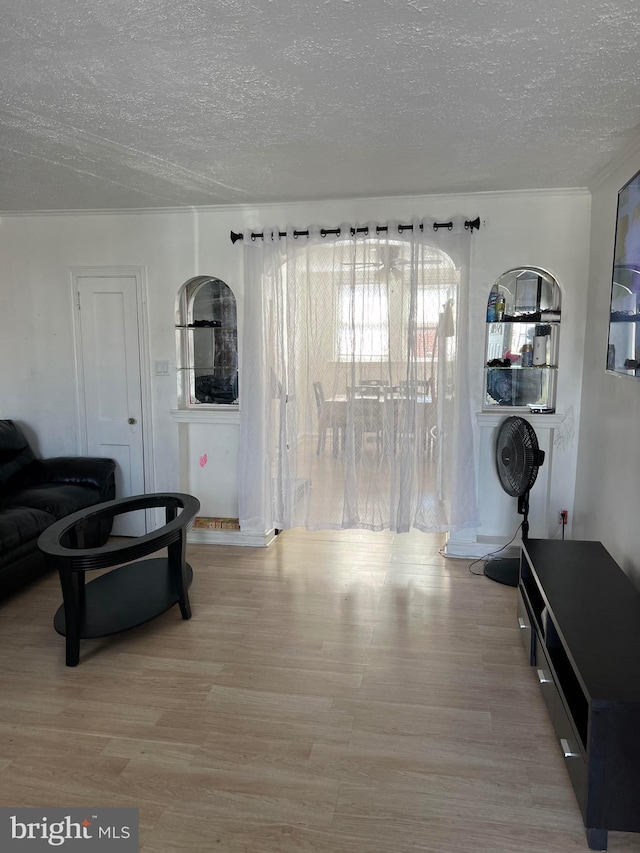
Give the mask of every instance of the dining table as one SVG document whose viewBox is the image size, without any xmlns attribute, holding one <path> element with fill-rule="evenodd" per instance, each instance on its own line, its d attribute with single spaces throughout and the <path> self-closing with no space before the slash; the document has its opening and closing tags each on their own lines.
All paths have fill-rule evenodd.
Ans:
<svg viewBox="0 0 640 853">
<path fill-rule="evenodd" d="M 430 431 L 435 424 L 435 402 L 430 394 L 408 394 L 405 390 L 387 387 L 376 390 L 367 388 L 360 390 L 356 388 L 349 389 L 347 394 L 330 397 L 324 400 L 326 422 L 333 433 L 333 454 L 338 455 L 338 447 L 344 451 L 350 416 L 349 407 L 352 406 L 352 419 L 356 448 L 361 449 L 365 433 L 375 433 L 377 437 L 377 450 L 381 453 L 382 447 L 381 435 L 389 433 L 389 425 L 394 436 L 394 445 L 399 434 L 408 431 L 422 432 L 425 449 L 429 446 L 431 435 Z M 403 422 L 402 416 L 408 404 L 414 404 L 417 408 L 414 416 L 410 411 Z"/>
</svg>

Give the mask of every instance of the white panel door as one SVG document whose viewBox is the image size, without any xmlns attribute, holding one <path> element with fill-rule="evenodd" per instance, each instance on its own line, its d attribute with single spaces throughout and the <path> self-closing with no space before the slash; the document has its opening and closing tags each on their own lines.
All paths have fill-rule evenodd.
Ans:
<svg viewBox="0 0 640 853">
<path fill-rule="evenodd" d="M 77 276 L 81 377 L 83 415 L 86 423 L 87 451 L 89 455 L 114 458 L 116 462 L 116 497 L 124 497 L 145 493 L 143 433 L 137 288 L 136 275 Z M 145 514 L 142 510 L 115 518 L 113 535 L 137 536 L 146 533 Z"/>
</svg>

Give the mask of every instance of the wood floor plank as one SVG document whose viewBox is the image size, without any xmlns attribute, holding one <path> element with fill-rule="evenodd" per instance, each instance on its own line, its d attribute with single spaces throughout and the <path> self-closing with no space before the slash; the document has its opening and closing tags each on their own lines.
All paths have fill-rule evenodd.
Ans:
<svg viewBox="0 0 640 853">
<path fill-rule="evenodd" d="M 515 590 L 470 574 L 467 562 L 442 558 L 443 537 L 413 532 L 409 534 L 293 530 L 281 534 L 269 549 L 198 545 L 187 548 L 195 579 L 191 591 L 193 619 L 183 622 L 176 607 L 148 624 L 116 636 L 82 643 L 79 667 L 64 666 L 64 640 L 53 631 L 52 618 L 61 600 L 58 577 L 49 575 L 0 605 L 0 804 L 17 806 L 128 806 L 140 809 L 141 853 L 307 853 L 587 853 L 582 820 L 534 673 L 528 666 L 517 626 Z M 610 853 L 640 853 L 640 835 L 611 832 Z"/>
</svg>

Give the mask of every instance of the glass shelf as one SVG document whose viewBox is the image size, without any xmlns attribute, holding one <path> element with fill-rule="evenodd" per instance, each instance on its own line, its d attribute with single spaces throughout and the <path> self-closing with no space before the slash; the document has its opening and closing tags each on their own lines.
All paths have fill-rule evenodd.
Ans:
<svg viewBox="0 0 640 853">
<path fill-rule="evenodd" d="M 529 316 L 508 315 L 504 314 L 501 321 L 487 321 L 488 326 L 492 323 L 499 322 L 517 324 L 530 324 L 559 325 L 560 321 L 559 315 L 554 315 L 550 319 L 546 313 L 541 311 L 537 319 L 533 319 Z"/>
<path fill-rule="evenodd" d="M 507 366 L 487 365 L 485 369 L 489 370 L 520 371 L 525 371 L 530 370 L 534 371 L 547 370 L 557 370 L 557 366 L 553 365 L 548 365 L 515 365 Z"/>
<path fill-rule="evenodd" d="M 196 332 L 200 331 L 205 332 L 218 331 L 237 331 L 235 326 L 222 325 L 222 323 L 202 325 L 196 325 L 192 324 L 186 325 L 177 325 L 174 327 L 178 330 L 184 330 Z"/>
</svg>

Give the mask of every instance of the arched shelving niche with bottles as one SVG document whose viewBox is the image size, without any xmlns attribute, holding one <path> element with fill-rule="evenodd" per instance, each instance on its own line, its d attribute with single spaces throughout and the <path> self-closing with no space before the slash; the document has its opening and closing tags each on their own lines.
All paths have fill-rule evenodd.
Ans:
<svg viewBox="0 0 640 853">
<path fill-rule="evenodd" d="M 483 410 L 488 411 L 502 406 L 532 412 L 549 413 L 555 411 L 560 323 L 561 319 L 561 293 L 557 280 L 547 272 L 537 267 L 520 267 L 508 271 L 499 277 L 491 289 L 487 304 Z"/>
</svg>

